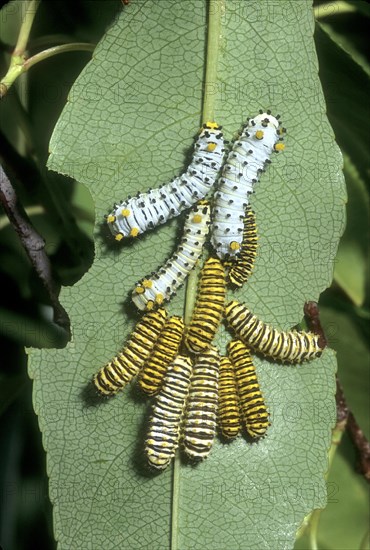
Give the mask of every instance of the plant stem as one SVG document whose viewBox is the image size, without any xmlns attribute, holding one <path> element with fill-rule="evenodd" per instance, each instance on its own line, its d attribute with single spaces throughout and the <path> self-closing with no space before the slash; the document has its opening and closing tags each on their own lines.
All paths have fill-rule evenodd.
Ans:
<svg viewBox="0 0 370 550">
<path fill-rule="evenodd" d="M 329 1 L 327 4 L 323 4 L 314 8 L 314 15 L 316 19 L 320 19 L 333 16 L 355 12 L 356 8 L 352 5 L 344 1 L 340 0 L 334 3 Z"/>
<path fill-rule="evenodd" d="M 28 43 L 29 36 L 36 13 L 41 0 L 30 0 L 26 8 L 26 12 L 20 28 L 17 43 L 13 53 L 13 57 L 23 57 Z"/>
<path fill-rule="evenodd" d="M 202 122 L 214 121 L 214 116 L 216 96 L 217 71 L 218 63 L 218 54 L 220 46 L 221 28 L 221 17 L 225 10 L 224 0 L 210 0 L 208 3 L 208 26 L 206 60 L 206 67 L 204 85 L 202 116 Z M 175 457 L 173 468 L 173 492 L 171 522 L 171 550 L 179 550 L 179 526 L 178 522 L 180 491 L 180 460 L 178 454 Z M 196 267 L 190 274 L 187 283 L 184 315 L 186 325 L 190 321 L 195 301 L 197 286 L 198 269 Z"/>
<path fill-rule="evenodd" d="M 220 47 L 221 29 L 221 25 L 222 15 L 225 9 L 224 0 L 210 0 L 208 6 L 209 6 L 207 47 L 206 58 L 206 67 L 204 89 L 202 117 L 202 122 L 214 121 L 214 116 L 217 85 L 218 59 L 218 55 Z"/>
<path fill-rule="evenodd" d="M 368 550 L 370 546 L 370 530 L 367 530 L 360 544 L 360 550 Z"/>
<path fill-rule="evenodd" d="M 202 115 L 202 122 L 214 121 L 214 116 L 216 97 L 217 69 L 218 65 L 218 53 L 220 48 L 221 26 L 222 15 L 225 9 L 224 0 L 210 0 L 208 4 L 208 29 L 206 59 L 206 67 L 204 89 Z M 187 284 L 185 307 L 185 323 L 187 324 L 190 320 L 195 301 L 197 284 L 198 270 L 195 269 L 190 273 Z"/>
<path fill-rule="evenodd" d="M 312 514 L 310 521 L 310 529 L 309 536 L 310 546 L 310 550 L 318 550 L 317 538 L 318 528 L 321 510 L 315 510 Z"/>
<path fill-rule="evenodd" d="M 178 526 L 179 504 L 180 480 L 180 462 L 179 455 L 177 452 L 174 459 L 173 467 L 172 486 L 172 499 L 171 522 L 171 533 L 170 550 L 178 550 L 178 540 L 179 530 Z"/>
<path fill-rule="evenodd" d="M 57 46 L 52 47 L 40 52 L 29 58 L 24 62 L 23 67 L 24 72 L 37 63 L 58 54 L 73 51 L 86 51 L 93 52 L 95 48 L 95 45 L 90 43 L 72 43 L 70 44 L 65 44 Z"/>
<path fill-rule="evenodd" d="M 60 303 L 58 297 L 58 287 L 54 280 L 51 267 L 50 260 L 45 251 L 45 241 L 37 232 L 32 225 L 24 212 L 19 205 L 17 196 L 11 182 L 1 165 L 0 167 L 0 201 L 4 210 L 13 226 L 25 251 L 29 258 L 30 262 L 48 294 L 52 306 L 54 310 L 54 320 L 64 331 L 66 337 L 70 338 L 70 322 L 67 314 L 63 307 Z"/>
<path fill-rule="evenodd" d="M 96 45 L 89 43 L 72 43 L 52 47 L 40 52 L 25 60 L 24 56 L 12 56 L 10 66 L 7 73 L 0 81 L 0 97 L 3 97 L 17 78 L 31 67 L 39 62 L 58 54 L 73 51 L 86 51 L 93 52 Z"/>
<path fill-rule="evenodd" d="M 27 216 L 30 218 L 33 216 L 45 214 L 45 210 L 43 206 L 41 205 L 35 205 L 24 209 Z M 4 215 L 5 216 L 0 216 L 0 230 L 1 230 L 5 227 L 11 225 L 8 217 Z"/>
</svg>

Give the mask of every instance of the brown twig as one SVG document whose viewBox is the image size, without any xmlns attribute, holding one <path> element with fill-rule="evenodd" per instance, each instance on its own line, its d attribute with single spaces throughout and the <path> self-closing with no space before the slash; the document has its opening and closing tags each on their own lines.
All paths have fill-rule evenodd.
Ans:
<svg viewBox="0 0 370 550">
<path fill-rule="evenodd" d="M 26 214 L 18 203 L 17 195 L 11 183 L 2 166 L 0 166 L 0 200 L 6 213 L 18 236 L 34 268 L 48 293 L 50 301 L 54 309 L 54 320 L 60 326 L 70 335 L 70 324 L 68 316 L 58 299 L 58 292 L 52 274 L 50 262 L 45 250 L 45 242 L 41 236 L 36 232 Z"/>
<path fill-rule="evenodd" d="M 336 382 L 337 388 L 336 395 L 337 417 L 337 424 L 343 425 L 343 432 L 347 424 L 349 413 L 348 405 L 345 399 L 343 389 L 338 377 L 336 377 Z"/>
<path fill-rule="evenodd" d="M 359 472 L 363 475 L 367 482 L 370 482 L 370 444 L 364 435 L 346 401 L 342 387 L 337 377 L 337 390 L 336 394 L 337 412 L 337 423 L 336 430 L 340 429 L 342 431 L 347 430 L 357 454 L 358 461 L 357 468 Z"/>
<path fill-rule="evenodd" d="M 370 481 L 370 444 L 357 422 L 352 412 L 349 408 L 345 398 L 342 386 L 338 378 L 336 379 L 337 385 L 336 397 L 337 413 L 337 423 L 334 431 L 341 432 L 347 431 L 355 448 L 358 455 L 358 470 L 369 483 Z M 313 301 L 305 303 L 304 312 L 306 316 L 311 330 L 320 337 L 320 346 L 324 347 L 328 344 L 320 321 L 318 304 Z M 341 436 L 338 439 L 340 442 Z"/>
<path fill-rule="evenodd" d="M 304 313 L 307 319 L 310 329 L 315 334 L 319 335 L 319 345 L 323 350 L 327 345 L 327 339 L 326 337 L 320 321 L 318 304 L 314 301 L 307 301 L 304 306 Z"/>
<path fill-rule="evenodd" d="M 359 471 L 370 484 L 370 444 L 363 432 L 359 426 L 352 412 L 349 411 L 347 426 L 347 431 L 357 452 L 358 464 L 357 466 Z"/>
</svg>

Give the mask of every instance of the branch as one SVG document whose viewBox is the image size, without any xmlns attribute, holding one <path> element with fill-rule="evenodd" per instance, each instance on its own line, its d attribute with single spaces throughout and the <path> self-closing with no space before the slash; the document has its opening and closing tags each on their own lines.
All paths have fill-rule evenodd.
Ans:
<svg viewBox="0 0 370 550">
<path fill-rule="evenodd" d="M 319 345 L 323 350 L 327 345 L 327 339 L 325 335 L 320 321 L 318 304 L 314 301 L 307 301 L 304 306 L 304 313 L 307 319 L 310 330 L 315 334 L 319 335 Z"/>
<path fill-rule="evenodd" d="M 353 414 L 350 410 L 346 401 L 342 387 L 337 377 L 337 390 L 336 394 L 337 416 L 337 422 L 333 431 L 332 442 L 332 453 L 335 453 L 335 448 L 340 442 L 343 434 L 346 429 L 356 450 L 358 455 L 358 470 L 369 483 L 370 481 L 370 444 L 357 422 Z M 304 312 L 308 320 L 310 328 L 314 333 L 319 335 L 320 346 L 324 347 L 328 344 L 320 321 L 318 304 L 312 301 L 306 303 L 304 307 Z"/>
<path fill-rule="evenodd" d="M 357 452 L 358 457 L 358 470 L 364 477 L 366 481 L 370 483 L 370 444 L 363 432 L 359 426 L 352 412 L 349 411 L 347 427 L 347 431 Z"/>
<path fill-rule="evenodd" d="M 32 26 L 34 18 L 41 0 L 30 0 L 26 8 L 26 12 L 20 28 L 16 46 L 12 56 L 17 56 L 22 57 L 26 51 L 29 36 Z"/>
<path fill-rule="evenodd" d="M 54 310 L 54 321 L 66 331 L 70 337 L 70 324 L 68 316 L 66 312 L 59 302 L 57 288 L 53 279 L 51 267 L 49 259 L 45 251 L 45 242 L 41 236 L 36 232 L 25 213 L 19 208 L 16 193 L 9 179 L 0 165 L 0 201 L 10 221 L 18 235 L 23 246 L 32 264 L 47 292 Z"/>
<path fill-rule="evenodd" d="M 357 454 L 358 462 L 358 471 L 363 475 L 367 482 L 370 482 L 370 444 L 357 422 L 352 412 L 349 408 L 346 401 L 342 386 L 337 378 L 337 392 L 336 396 L 337 408 L 337 426 L 342 425 L 342 430 L 346 429 L 350 437 Z"/>
</svg>

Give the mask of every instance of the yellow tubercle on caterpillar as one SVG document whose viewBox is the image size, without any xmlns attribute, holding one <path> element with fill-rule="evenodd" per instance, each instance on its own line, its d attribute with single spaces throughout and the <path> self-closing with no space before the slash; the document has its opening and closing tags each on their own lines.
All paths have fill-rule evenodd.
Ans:
<svg viewBox="0 0 370 550">
<path fill-rule="evenodd" d="M 152 280 L 144 279 L 142 282 L 143 287 L 144 289 L 148 288 L 152 288 L 153 284 L 153 281 Z"/>
<path fill-rule="evenodd" d="M 274 146 L 274 150 L 278 152 L 283 151 L 285 148 L 285 144 L 278 142 L 280 143 L 278 143 Z"/>
<path fill-rule="evenodd" d="M 145 288 L 143 286 L 139 286 L 135 288 L 135 293 L 138 294 L 143 294 L 145 292 Z"/>
<path fill-rule="evenodd" d="M 156 304 L 161 305 L 163 303 L 164 299 L 164 295 L 160 293 L 158 293 L 155 298 L 155 300 Z"/>
<path fill-rule="evenodd" d="M 109 223 L 114 223 L 116 220 L 116 216 L 114 215 L 108 215 L 106 220 L 108 224 Z"/>
<path fill-rule="evenodd" d="M 130 237 L 136 237 L 139 233 L 140 232 L 138 228 L 132 228 L 130 232 Z"/>
<path fill-rule="evenodd" d="M 255 138 L 259 140 L 262 140 L 264 136 L 264 132 L 261 130 L 257 130 L 255 134 Z"/>
<path fill-rule="evenodd" d="M 217 145 L 216 143 L 211 143 L 207 145 L 206 149 L 208 152 L 212 152 L 216 149 Z"/>
<path fill-rule="evenodd" d="M 122 233 L 118 233 L 115 237 L 115 240 L 119 242 L 124 238 L 124 235 Z"/>
<path fill-rule="evenodd" d="M 235 241 L 232 241 L 230 244 L 230 250 L 235 251 L 239 250 L 241 245 L 239 245 L 241 244 Z"/>
<path fill-rule="evenodd" d="M 123 217 L 128 217 L 131 213 L 130 209 L 126 208 L 122 210 L 121 213 Z"/>
<path fill-rule="evenodd" d="M 193 217 L 192 221 L 193 223 L 197 223 L 197 224 L 202 222 L 202 215 L 198 214 L 195 214 Z"/>
</svg>

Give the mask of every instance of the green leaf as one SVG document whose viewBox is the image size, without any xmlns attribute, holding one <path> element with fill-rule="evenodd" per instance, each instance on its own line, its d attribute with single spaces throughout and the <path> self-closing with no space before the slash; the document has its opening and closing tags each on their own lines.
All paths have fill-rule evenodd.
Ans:
<svg viewBox="0 0 370 550">
<path fill-rule="evenodd" d="M 320 77 L 325 93 L 329 119 L 335 132 L 335 137 L 343 152 L 349 156 L 351 161 L 356 167 L 361 177 L 367 185 L 369 185 L 368 158 L 368 127 L 362 106 L 367 105 L 370 81 L 367 73 L 339 46 L 328 35 L 318 24 L 315 33 L 315 38 L 320 67 Z M 355 81 L 356 86 L 352 85 Z"/>
<path fill-rule="evenodd" d="M 347 225 L 339 246 L 336 261 L 334 276 L 335 280 L 338 284 L 346 293 L 356 306 L 360 306 L 364 303 L 366 292 L 366 281 L 369 262 L 369 251 L 368 247 L 369 237 L 369 232 L 368 223 L 370 207 L 369 200 L 365 185 L 349 158 L 345 156 L 345 174 L 349 198 L 347 208 Z"/>
<path fill-rule="evenodd" d="M 350 317 L 347 312 L 340 311 L 337 305 L 337 309 L 330 307 L 322 308 L 321 317 L 327 328 L 327 332 L 330 346 L 338 353 L 338 376 L 344 389 L 345 396 L 349 406 L 366 437 L 370 437 L 370 419 L 368 413 L 368 405 L 370 389 L 370 382 L 368 374 L 369 344 L 367 340 L 367 332 Z"/>
<path fill-rule="evenodd" d="M 261 386 L 270 410 L 272 425 L 265 439 L 253 445 L 241 438 L 228 446 L 217 441 L 209 459 L 194 468 L 177 459 L 174 468 L 154 476 L 144 468 L 143 448 L 149 408 L 132 387 L 112 400 L 95 403 L 86 389 L 93 374 L 117 352 L 136 320 L 128 297 L 135 281 L 153 270 L 172 253 L 181 221 L 175 220 L 128 246 L 107 246 L 100 227 L 113 202 L 168 180 L 183 169 L 202 117 L 202 94 L 215 94 L 215 120 L 223 124 L 226 138 L 232 138 L 245 119 L 263 108 L 279 112 L 288 131 L 286 152 L 275 157 L 252 198 L 259 226 L 260 248 L 256 268 L 249 284 L 238 293 L 262 319 L 286 329 L 298 323 L 306 299 L 316 299 L 332 279 L 333 261 L 344 222 L 345 193 L 341 171 L 341 158 L 325 114 L 325 106 L 317 75 L 317 64 L 313 41 L 313 22 L 310 2 L 248 3 L 229 1 L 209 5 L 223 11 L 217 82 L 204 83 L 207 19 L 206 4 L 191 0 L 184 3 L 131 2 L 107 33 L 87 66 L 74 85 L 51 140 L 49 168 L 76 178 L 90 189 L 96 208 L 96 257 L 88 273 L 72 288 L 64 288 L 60 298 L 71 317 L 73 339 L 64 350 L 33 352 L 30 373 L 34 380 L 34 402 L 47 451 L 51 499 L 54 505 L 55 533 L 61 548 L 95 547 L 114 548 L 290 548 L 303 516 L 326 503 L 324 476 L 331 431 L 335 418 L 335 357 L 328 349 L 320 360 L 301 366 L 284 366 L 256 359 Z M 181 291 L 169 305 L 170 313 L 182 313 L 185 293 Z M 222 346 L 228 338 L 222 333 L 218 341 Z"/>
<path fill-rule="evenodd" d="M 370 74 L 370 66 L 367 59 L 365 55 L 363 55 L 355 43 L 344 34 L 342 34 L 336 29 L 335 25 L 320 22 L 320 27 L 336 45 L 338 47 L 339 51 L 342 50 L 350 56 L 352 61 L 358 64 L 369 77 Z M 354 29 L 356 29 L 356 25 L 354 25 Z M 370 7 L 367 5 L 368 9 Z M 348 26 L 348 19 L 347 24 Z"/>
</svg>

